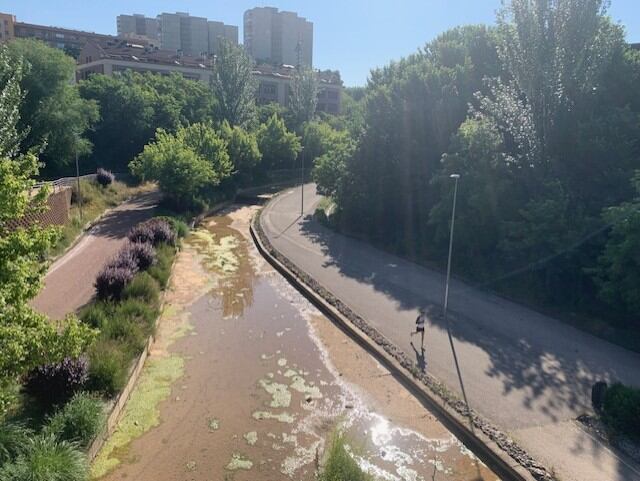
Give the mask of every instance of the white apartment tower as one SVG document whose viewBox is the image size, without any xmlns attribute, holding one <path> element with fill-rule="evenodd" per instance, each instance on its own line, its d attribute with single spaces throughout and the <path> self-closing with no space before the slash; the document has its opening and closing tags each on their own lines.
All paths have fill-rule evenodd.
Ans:
<svg viewBox="0 0 640 481">
<path fill-rule="evenodd" d="M 153 40 L 158 40 L 162 49 L 175 51 L 188 56 L 215 55 L 221 38 L 226 39 L 237 45 L 238 41 L 238 27 L 215 21 L 210 21 L 203 17 L 191 16 L 187 13 L 177 12 L 175 13 L 162 13 L 155 18 L 144 17 L 143 15 L 119 15 L 117 19 L 118 35 L 125 37 L 133 35 L 145 36 Z"/>
<path fill-rule="evenodd" d="M 244 12 L 244 46 L 247 52 L 259 63 L 267 63 L 277 65 L 307 66 L 311 68 L 313 57 L 313 23 L 293 12 L 281 11 L 272 7 L 257 7 Z"/>
</svg>

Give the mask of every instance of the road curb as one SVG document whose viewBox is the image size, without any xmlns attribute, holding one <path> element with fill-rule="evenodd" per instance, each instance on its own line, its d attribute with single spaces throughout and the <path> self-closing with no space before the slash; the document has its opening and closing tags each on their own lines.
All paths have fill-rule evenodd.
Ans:
<svg viewBox="0 0 640 481">
<path fill-rule="evenodd" d="M 504 480 L 519 481 L 555 481 L 555 476 L 530 456 L 509 437 L 472 410 L 474 427 L 470 429 L 466 408 L 462 402 L 443 385 L 431 376 L 418 371 L 414 363 L 399 349 L 323 287 L 313 278 L 299 268 L 271 244 L 261 226 L 262 208 L 251 222 L 250 233 L 261 255 L 278 271 L 303 295 L 323 313 L 387 368 L 426 406 L 438 417 L 440 421 L 480 459 Z"/>
</svg>

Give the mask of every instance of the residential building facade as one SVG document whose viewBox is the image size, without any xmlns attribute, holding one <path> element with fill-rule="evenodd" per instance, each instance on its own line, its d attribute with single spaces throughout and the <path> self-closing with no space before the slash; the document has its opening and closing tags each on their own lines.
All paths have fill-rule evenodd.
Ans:
<svg viewBox="0 0 640 481">
<path fill-rule="evenodd" d="M 101 41 L 115 38 L 113 36 L 51 26 L 45 26 L 20 22 L 16 21 L 16 17 L 10 14 L 0 13 L 1 31 L 0 42 L 10 41 L 14 38 L 32 38 L 40 40 L 55 48 L 63 49 L 76 56 L 88 41 Z"/>
<path fill-rule="evenodd" d="M 277 103 L 285 107 L 289 105 L 293 79 L 295 68 L 287 66 L 278 67 L 268 64 L 261 64 L 254 67 L 253 74 L 258 83 L 257 98 L 257 103 L 262 105 L 270 103 Z M 338 115 L 341 111 L 342 89 L 343 87 L 339 72 L 327 71 L 317 71 L 318 85 L 318 96 L 317 111 Z"/>
<path fill-rule="evenodd" d="M 107 41 L 87 43 L 80 53 L 76 70 L 76 80 L 83 80 L 94 74 L 113 76 L 128 70 L 141 73 L 148 72 L 163 75 L 169 75 L 175 72 L 186 78 L 202 82 L 209 85 L 212 73 L 211 59 L 207 56 L 201 57 L 195 57 L 182 55 L 172 50 L 164 50 L 129 42 L 125 39 L 116 39 Z"/>
<path fill-rule="evenodd" d="M 218 50 L 221 37 L 237 45 L 238 41 L 238 27 L 217 21 L 211 21 L 203 17 L 192 16 L 184 12 L 162 13 L 153 18 L 137 14 L 131 15 L 118 15 L 117 20 L 118 35 L 127 38 L 136 38 L 131 35 L 143 35 L 150 39 L 159 41 L 160 48 L 164 50 L 171 50 L 188 56 L 215 55 Z"/>
<path fill-rule="evenodd" d="M 134 38 L 136 36 L 145 37 L 151 41 L 160 42 L 160 32 L 159 23 L 157 18 L 150 18 L 140 14 L 134 14 L 132 15 L 121 15 L 117 16 L 117 32 L 119 37 Z"/>
<path fill-rule="evenodd" d="M 293 12 L 281 11 L 272 7 L 257 7 L 244 12 L 244 46 L 247 52 L 259 63 L 267 63 L 275 65 L 307 66 L 312 68 L 313 62 L 313 23 Z"/>
</svg>

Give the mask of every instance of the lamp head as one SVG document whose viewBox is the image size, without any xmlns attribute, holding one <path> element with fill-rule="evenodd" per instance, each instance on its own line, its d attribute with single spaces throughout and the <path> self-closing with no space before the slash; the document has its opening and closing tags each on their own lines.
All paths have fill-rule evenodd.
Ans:
<svg viewBox="0 0 640 481">
<path fill-rule="evenodd" d="M 455 173 L 448 176 L 452 179 L 458 179 L 460 178 L 460 174 L 455 174 Z"/>
</svg>

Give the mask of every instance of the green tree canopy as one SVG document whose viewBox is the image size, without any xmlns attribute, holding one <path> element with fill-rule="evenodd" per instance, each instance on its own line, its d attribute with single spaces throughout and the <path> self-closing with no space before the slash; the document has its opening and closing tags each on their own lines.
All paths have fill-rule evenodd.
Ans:
<svg viewBox="0 0 640 481">
<path fill-rule="evenodd" d="M 202 207 L 207 203 L 206 190 L 218 185 L 231 175 L 233 167 L 228 155 L 226 142 L 218 136 L 210 125 L 200 123 L 179 129 L 175 135 L 161 129 L 157 131 L 155 139 L 144 147 L 143 151 L 129 164 L 133 174 L 148 180 L 156 180 L 164 193 L 177 207 L 189 209 Z"/>
<path fill-rule="evenodd" d="M 233 126 L 244 126 L 254 119 L 256 109 L 255 102 L 256 82 L 252 74 L 253 63 L 242 47 L 234 45 L 230 41 L 222 40 L 220 45 L 214 66 L 211 86 L 214 97 L 218 100 L 217 108 L 219 121 L 226 120 Z"/>
<path fill-rule="evenodd" d="M 268 121 L 260 126 L 257 132 L 258 147 L 262 155 L 262 165 L 264 169 L 281 169 L 294 168 L 294 163 L 301 149 L 300 140 L 296 134 L 288 131 L 283 120 L 274 114 Z"/>
<path fill-rule="evenodd" d="M 50 228 L 43 229 L 37 224 L 22 228 L 16 223 L 30 213 L 42 210 L 48 194 L 47 189 L 42 189 L 34 195 L 30 195 L 38 172 L 38 159 L 34 153 L 19 154 L 16 147 L 25 134 L 19 130 L 19 114 L 23 97 L 20 87 L 22 72 L 21 63 L 16 64 L 5 47 L 0 47 L 0 118 L 5 119 L 0 131 L 0 385 L 45 362 L 56 362 L 67 356 L 77 356 L 84 350 L 92 339 L 94 333 L 72 316 L 59 323 L 52 322 L 31 308 L 29 302 L 38 292 L 41 286 L 40 280 L 47 265 L 41 259 L 57 237 L 57 230 Z"/>
<path fill-rule="evenodd" d="M 92 143 L 82 136 L 98 120 L 98 108 L 95 102 L 81 98 L 72 82 L 75 76 L 75 60 L 61 51 L 50 47 L 38 40 L 28 39 L 17 39 L 7 44 L 9 55 L 13 64 L 21 63 L 22 77 L 19 82 L 24 95 L 24 100 L 21 104 L 18 128 L 26 133 L 21 146 L 23 152 L 33 149 L 42 150 L 41 160 L 45 165 L 44 172 L 48 175 L 58 175 L 65 172 L 65 167 L 71 163 L 77 150 L 80 155 L 91 153 Z"/>
<path fill-rule="evenodd" d="M 301 132 L 304 124 L 310 121 L 314 118 L 316 112 L 318 91 L 318 81 L 316 73 L 311 68 L 305 67 L 298 67 L 294 73 L 291 85 L 291 91 L 289 99 L 289 109 L 297 132 Z"/>
<path fill-rule="evenodd" d="M 120 75 L 110 77 L 102 75 L 93 75 L 87 80 L 80 82 L 79 89 L 82 97 L 96 101 L 100 107 L 101 118 L 89 136 L 95 146 L 93 158 L 95 165 L 109 168 L 115 171 L 125 171 L 127 165 L 153 137 L 158 128 L 175 133 L 179 127 L 190 123 L 205 122 L 213 120 L 214 100 L 208 88 L 201 83 L 188 79 L 177 73 L 167 76 L 155 75 L 151 73 L 143 74 L 127 71 Z"/>
<path fill-rule="evenodd" d="M 226 141 L 228 153 L 235 170 L 244 179 L 250 179 L 252 170 L 256 167 L 261 160 L 262 155 L 258 147 L 257 139 L 255 134 L 247 131 L 238 126 L 231 127 L 229 123 L 225 121 L 221 124 L 220 133 L 221 137 Z"/>
</svg>

